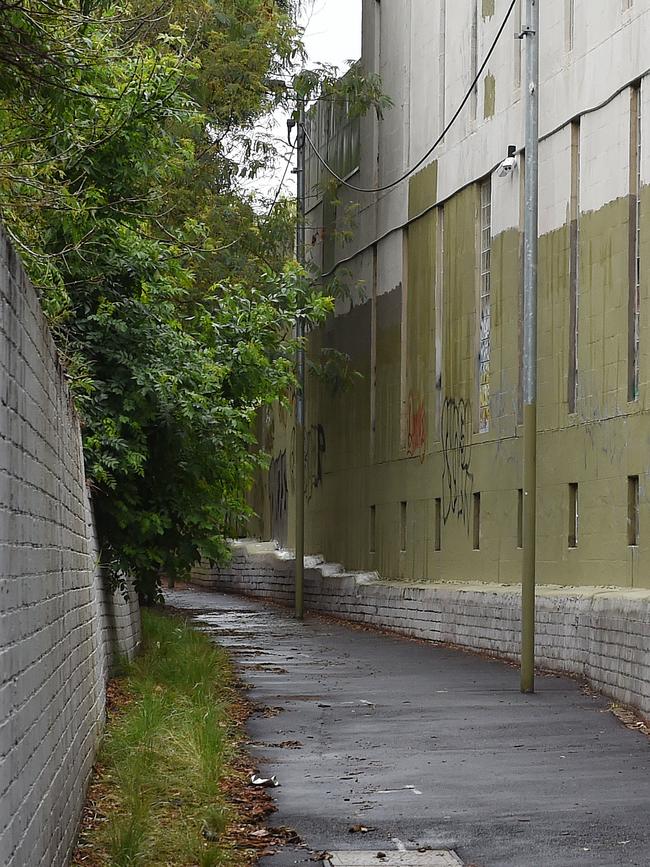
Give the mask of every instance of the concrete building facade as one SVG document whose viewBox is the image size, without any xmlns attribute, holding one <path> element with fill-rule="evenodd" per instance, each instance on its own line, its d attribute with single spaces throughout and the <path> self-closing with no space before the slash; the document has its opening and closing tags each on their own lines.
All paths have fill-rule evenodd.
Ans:
<svg viewBox="0 0 650 867">
<path fill-rule="evenodd" d="M 331 322 L 310 337 L 309 357 L 317 366 L 335 350 L 350 357 L 351 382 L 310 374 L 307 386 L 307 551 L 390 580 L 519 582 L 522 534 L 521 320 L 522 293 L 524 44 L 516 38 L 522 28 L 522 0 L 518 0 L 488 65 L 455 123 L 419 171 L 392 188 L 368 194 L 333 184 L 308 145 L 307 247 L 320 274 L 344 287 Z M 546 0 L 541 4 L 539 362 L 538 579 L 545 584 L 650 588 L 650 389 L 650 328 L 647 262 L 650 258 L 650 0 Z M 311 115 L 307 129 L 316 147 L 349 183 L 362 188 L 384 187 L 417 163 L 444 129 L 467 92 L 511 5 L 510 0 L 363 0 L 363 69 L 379 73 L 392 105 L 380 120 L 372 114 L 354 122 L 323 101 Z M 262 420 L 264 443 L 272 455 L 271 471 L 256 494 L 257 535 L 292 547 L 294 499 L 292 415 L 279 409 Z M 503 178 L 496 172 L 511 144 L 518 148 L 514 172 Z"/>
</svg>

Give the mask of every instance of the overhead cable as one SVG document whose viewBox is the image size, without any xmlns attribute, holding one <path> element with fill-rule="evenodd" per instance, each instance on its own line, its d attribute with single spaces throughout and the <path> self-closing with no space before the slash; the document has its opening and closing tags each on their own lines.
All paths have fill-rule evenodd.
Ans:
<svg viewBox="0 0 650 867">
<path fill-rule="evenodd" d="M 411 176 L 431 155 L 440 144 L 453 126 L 471 97 L 497 46 L 510 18 L 518 0 L 511 0 L 511 3 L 493 42 L 463 99 L 452 117 L 434 143 L 418 162 L 396 180 L 382 186 L 367 188 L 355 185 L 346 180 L 334 171 L 321 154 L 304 126 L 303 129 L 305 137 L 321 165 L 327 170 L 338 183 L 354 191 L 365 193 L 377 193 L 393 188 Z"/>
</svg>

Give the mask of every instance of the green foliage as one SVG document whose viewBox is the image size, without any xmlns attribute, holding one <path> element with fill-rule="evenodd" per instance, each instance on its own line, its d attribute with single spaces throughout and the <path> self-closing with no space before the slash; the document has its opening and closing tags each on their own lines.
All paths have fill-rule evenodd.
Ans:
<svg viewBox="0 0 650 867">
<path fill-rule="evenodd" d="M 254 416 L 262 408 L 287 394 L 294 382 L 291 328 L 297 314 L 314 326 L 328 314 L 332 302 L 317 292 L 291 255 L 292 206 L 281 200 L 269 218 L 260 218 L 240 180 L 255 175 L 273 156 L 273 145 L 255 134 L 256 119 L 290 98 L 285 82 L 302 53 L 287 5 L 269 0 L 202 0 L 192 5 L 135 0 L 130 6 L 87 0 L 75 7 L 70 0 L 20 0 L 0 10 L 0 122 L 0 198 L 4 223 L 41 295 L 82 419 L 87 473 L 92 490 L 103 563 L 117 584 L 132 576 L 143 601 L 156 599 L 160 574 L 182 579 L 201 556 L 219 562 L 227 556 L 226 537 L 248 517 L 247 492 L 265 456 L 251 447 Z M 344 86 L 365 105 L 377 102 L 376 81 L 368 82 L 369 97 L 354 74 Z"/>
<path fill-rule="evenodd" d="M 294 85 L 297 93 L 307 100 L 317 97 L 322 97 L 337 104 L 344 105 L 347 113 L 350 117 L 360 117 L 373 109 L 380 119 L 385 110 L 391 107 L 393 103 L 389 96 L 383 92 L 380 75 L 365 72 L 360 62 L 355 62 L 343 76 L 339 76 L 337 68 L 329 65 L 322 65 L 302 72 L 295 77 Z"/>
</svg>

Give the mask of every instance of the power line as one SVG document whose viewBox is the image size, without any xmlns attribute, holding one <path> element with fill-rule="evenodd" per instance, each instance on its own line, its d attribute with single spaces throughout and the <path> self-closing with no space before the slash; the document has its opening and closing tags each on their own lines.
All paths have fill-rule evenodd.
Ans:
<svg viewBox="0 0 650 867">
<path fill-rule="evenodd" d="M 454 114 L 434 143 L 418 162 L 401 176 L 390 183 L 382 186 L 369 188 L 357 186 L 348 182 L 334 171 L 328 164 L 303 126 L 304 135 L 318 160 L 321 164 L 332 176 L 339 183 L 354 191 L 365 193 L 377 193 L 393 188 L 411 176 L 431 155 L 440 144 L 453 126 L 471 97 L 497 46 L 518 0 L 511 0 L 509 8 L 493 42 L 474 78 L 471 85 Z"/>
</svg>

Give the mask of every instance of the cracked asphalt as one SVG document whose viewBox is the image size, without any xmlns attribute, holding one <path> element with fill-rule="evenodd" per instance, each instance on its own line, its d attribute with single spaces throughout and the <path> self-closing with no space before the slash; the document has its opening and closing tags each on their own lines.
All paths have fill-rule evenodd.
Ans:
<svg viewBox="0 0 650 867">
<path fill-rule="evenodd" d="M 608 710 L 608 700 L 590 694 L 573 680 L 552 676 L 538 678 L 536 695 L 521 696 L 517 668 L 453 649 L 367 631 L 317 617 L 299 623 L 286 611 L 254 600 L 223 594 L 181 590 L 164 593 L 168 604 L 190 611 L 198 626 L 231 651 L 241 676 L 251 687 L 249 697 L 259 708 L 249 722 L 250 750 L 264 775 L 277 775 L 282 786 L 271 791 L 279 809 L 268 824 L 295 828 L 306 847 L 289 847 L 259 862 L 266 867 L 308 864 L 314 852 L 352 849 L 389 851 L 427 846 L 454 849 L 466 864 L 481 867 L 609 867 L 650 864 L 650 739 L 623 726 Z M 372 829 L 365 833 L 349 833 L 356 824 Z"/>
</svg>

